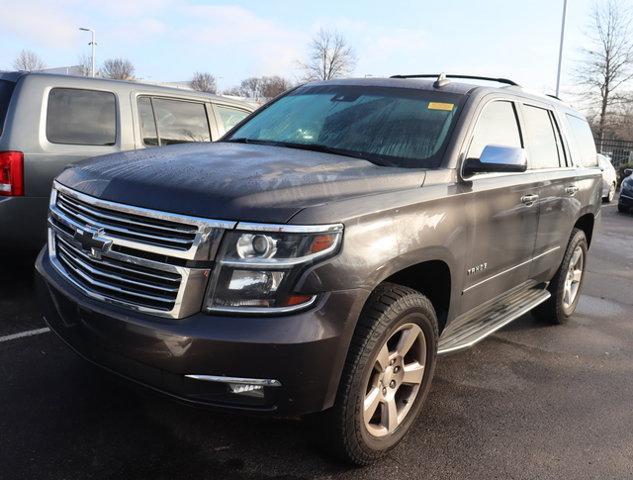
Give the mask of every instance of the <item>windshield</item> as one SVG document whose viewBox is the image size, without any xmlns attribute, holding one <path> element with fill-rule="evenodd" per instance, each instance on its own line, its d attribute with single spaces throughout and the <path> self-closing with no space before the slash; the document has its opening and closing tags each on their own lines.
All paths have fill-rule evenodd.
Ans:
<svg viewBox="0 0 633 480">
<path fill-rule="evenodd" d="M 15 84 L 16 83 L 4 80 L 0 80 L 0 136 L 3 130 L 5 119 Z"/>
<path fill-rule="evenodd" d="M 458 95 L 405 88 L 334 85 L 301 87 L 271 104 L 227 136 L 224 141 L 268 144 L 321 151 L 363 158 L 382 165 L 418 168 L 435 168 L 440 165 L 443 152 L 457 115 L 462 97 Z"/>
</svg>

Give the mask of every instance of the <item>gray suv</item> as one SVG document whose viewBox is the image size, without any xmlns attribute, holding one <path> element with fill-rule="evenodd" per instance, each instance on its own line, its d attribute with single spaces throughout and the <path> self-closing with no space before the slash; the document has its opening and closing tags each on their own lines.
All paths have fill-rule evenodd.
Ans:
<svg viewBox="0 0 633 480">
<path fill-rule="evenodd" d="M 89 157 L 128 150 L 177 143 L 215 141 L 255 109 L 251 104 L 228 98 L 185 90 L 128 82 L 36 73 L 0 73 L 0 246 L 4 249 L 39 249 L 45 243 L 46 233 L 45 225 L 49 194 L 53 179 L 69 164 Z"/>
<path fill-rule="evenodd" d="M 327 449 L 356 464 L 366 464 L 385 454 L 405 436 L 423 407 L 438 356 L 469 347 L 530 310 L 549 323 L 566 323 L 577 307 L 595 225 L 599 219 L 602 187 L 592 136 L 585 118 L 555 98 L 530 94 L 506 79 L 478 86 L 467 77 L 451 79 L 442 75 L 332 81 L 302 85 L 262 108 L 214 144 L 184 145 L 112 155 L 66 169 L 56 180 L 50 201 L 48 245 L 37 258 L 38 293 L 47 323 L 72 349 L 96 364 L 167 395 L 195 404 L 263 415 L 311 415 Z"/>
</svg>

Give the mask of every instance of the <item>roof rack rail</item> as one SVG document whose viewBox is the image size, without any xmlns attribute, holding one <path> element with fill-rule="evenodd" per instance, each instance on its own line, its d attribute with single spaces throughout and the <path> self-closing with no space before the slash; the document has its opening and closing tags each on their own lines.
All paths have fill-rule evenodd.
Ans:
<svg viewBox="0 0 633 480">
<path fill-rule="evenodd" d="M 562 101 L 559 97 L 553 94 L 546 94 L 546 96 L 553 98 L 557 100 Z"/>
<path fill-rule="evenodd" d="M 463 79 L 476 80 L 484 80 L 507 84 L 513 86 L 520 86 L 519 84 L 509 79 L 503 78 L 488 77 L 484 76 L 469 75 L 449 74 L 445 74 L 442 73 L 438 74 L 423 74 L 401 75 L 394 75 L 389 78 L 398 78 L 402 79 L 413 78 L 435 78 L 439 80 L 440 77 L 449 78 Z"/>
</svg>

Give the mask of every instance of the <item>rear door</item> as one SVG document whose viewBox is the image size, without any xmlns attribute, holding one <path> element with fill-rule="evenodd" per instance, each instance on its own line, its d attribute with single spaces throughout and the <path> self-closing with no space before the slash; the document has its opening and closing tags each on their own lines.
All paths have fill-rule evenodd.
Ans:
<svg viewBox="0 0 633 480">
<path fill-rule="evenodd" d="M 462 308 L 464 312 L 500 295 L 528 280 L 538 222 L 538 211 L 535 198 L 538 193 L 538 186 L 527 173 L 505 173 L 501 174 L 482 174 L 471 177 L 473 191 L 467 198 L 463 209 L 472 211 L 474 225 L 462 297 Z M 517 106 L 512 100 L 500 99 L 488 102 L 481 110 L 465 158 L 478 158 L 486 145 L 501 145 L 523 148 L 523 140 L 518 121 Z"/>
<path fill-rule="evenodd" d="M 570 145 L 564 139 L 562 124 L 564 120 L 553 110 L 546 105 L 540 105 L 534 102 L 526 102 L 521 105 L 521 117 L 525 133 L 529 170 L 534 177 L 539 180 L 539 222 L 532 265 L 531 277 L 537 281 L 549 281 L 562 259 L 574 224 L 580 213 L 581 205 L 586 204 L 580 199 L 584 194 L 579 191 L 585 188 L 586 181 L 579 177 L 578 169 L 573 165 L 570 153 Z"/>
</svg>

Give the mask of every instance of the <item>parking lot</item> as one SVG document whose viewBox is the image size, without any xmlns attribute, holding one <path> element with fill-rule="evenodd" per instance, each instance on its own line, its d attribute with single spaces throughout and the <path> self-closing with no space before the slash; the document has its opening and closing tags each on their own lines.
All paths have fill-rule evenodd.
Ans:
<svg viewBox="0 0 633 480">
<path fill-rule="evenodd" d="M 254 419 L 186 407 L 137 389 L 98 370 L 75 356 L 50 332 L 41 333 L 42 324 L 32 289 L 32 258 L 3 260 L 0 286 L 0 478 L 76 479 L 99 478 L 210 478 L 243 479 L 268 478 L 318 478 L 585 479 L 624 479 L 633 477 L 633 294 L 633 215 L 620 215 L 613 204 L 604 207 L 601 229 L 593 239 L 583 297 L 572 323 L 558 328 L 539 323 L 528 314 L 469 351 L 441 358 L 430 395 L 419 421 L 406 440 L 383 461 L 364 469 L 352 469 L 333 461 L 314 448 L 308 426 L 299 420 Z"/>
</svg>

